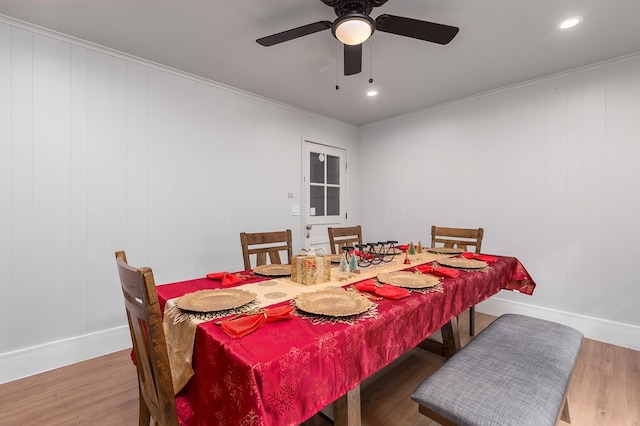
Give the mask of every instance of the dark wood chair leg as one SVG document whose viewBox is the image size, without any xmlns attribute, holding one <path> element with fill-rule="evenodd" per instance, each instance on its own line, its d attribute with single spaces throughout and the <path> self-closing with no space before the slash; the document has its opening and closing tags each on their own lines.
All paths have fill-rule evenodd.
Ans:
<svg viewBox="0 0 640 426">
<path fill-rule="evenodd" d="M 139 426 L 146 426 L 150 424 L 151 418 L 150 412 L 147 406 L 143 396 L 140 390 L 139 391 Z"/>
</svg>

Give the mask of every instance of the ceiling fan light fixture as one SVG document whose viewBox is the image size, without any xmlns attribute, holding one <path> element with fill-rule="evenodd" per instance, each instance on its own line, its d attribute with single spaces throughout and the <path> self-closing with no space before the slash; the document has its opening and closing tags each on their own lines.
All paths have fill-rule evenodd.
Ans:
<svg viewBox="0 0 640 426">
<path fill-rule="evenodd" d="M 375 28 L 375 23 L 372 18 L 366 15 L 358 13 L 350 13 L 340 17 L 332 24 L 332 32 L 335 38 L 344 44 L 349 45 L 359 45 L 366 41 L 372 34 Z"/>
</svg>

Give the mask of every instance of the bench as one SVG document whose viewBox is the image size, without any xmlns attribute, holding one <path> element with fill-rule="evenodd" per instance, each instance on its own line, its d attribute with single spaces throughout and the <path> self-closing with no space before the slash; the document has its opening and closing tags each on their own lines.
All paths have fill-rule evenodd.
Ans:
<svg viewBox="0 0 640 426">
<path fill-rule="evenodd" d="M 443 425 L 549 426 L 557 424 L 558 418 L 570 423 L 567 401 L 569 383 L 583 339 L 582 333 L 565 325 L 521 315 L 505 314 L 496 320 L 418 386 L 412 395 L 412 399 L 417 402 L 421 413 Z"/>
</svg>

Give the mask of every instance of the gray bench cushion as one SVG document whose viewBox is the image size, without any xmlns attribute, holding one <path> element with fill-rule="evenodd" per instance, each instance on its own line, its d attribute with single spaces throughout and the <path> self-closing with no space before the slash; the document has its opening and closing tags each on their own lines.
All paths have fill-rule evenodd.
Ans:
<svg viewBox="0 0 640 426">
<path fill-rule="evenodd" d="M 507 314 L 500 317 L 422 383 L 413 393 L 412 399 L 427 408 L 460 425 L 533 426 L 554 425 L 563 402 L 564 396 L 583 338 L 580 332 L 567 326 L 548 321 L 515 314 Z"/>
</svg>

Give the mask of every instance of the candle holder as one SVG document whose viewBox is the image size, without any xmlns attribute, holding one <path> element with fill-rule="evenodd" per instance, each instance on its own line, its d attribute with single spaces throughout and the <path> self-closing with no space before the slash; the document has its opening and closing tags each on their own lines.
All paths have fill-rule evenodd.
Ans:
<svg viewBox="0 0 640 426">
<path fill-rule="evenodd" d="M 395 247 L 396 241 L 391 241 L 387 241 L 374 243 L 360 244 L 354 246 L 346 246 L 342 249 L 346 250 L 347 256 L 357 256 L 357 264 L 361 267 L 366 267 L 383 263 L 389 263 L 394 259 L 396 251 Z"/>
</svg>

